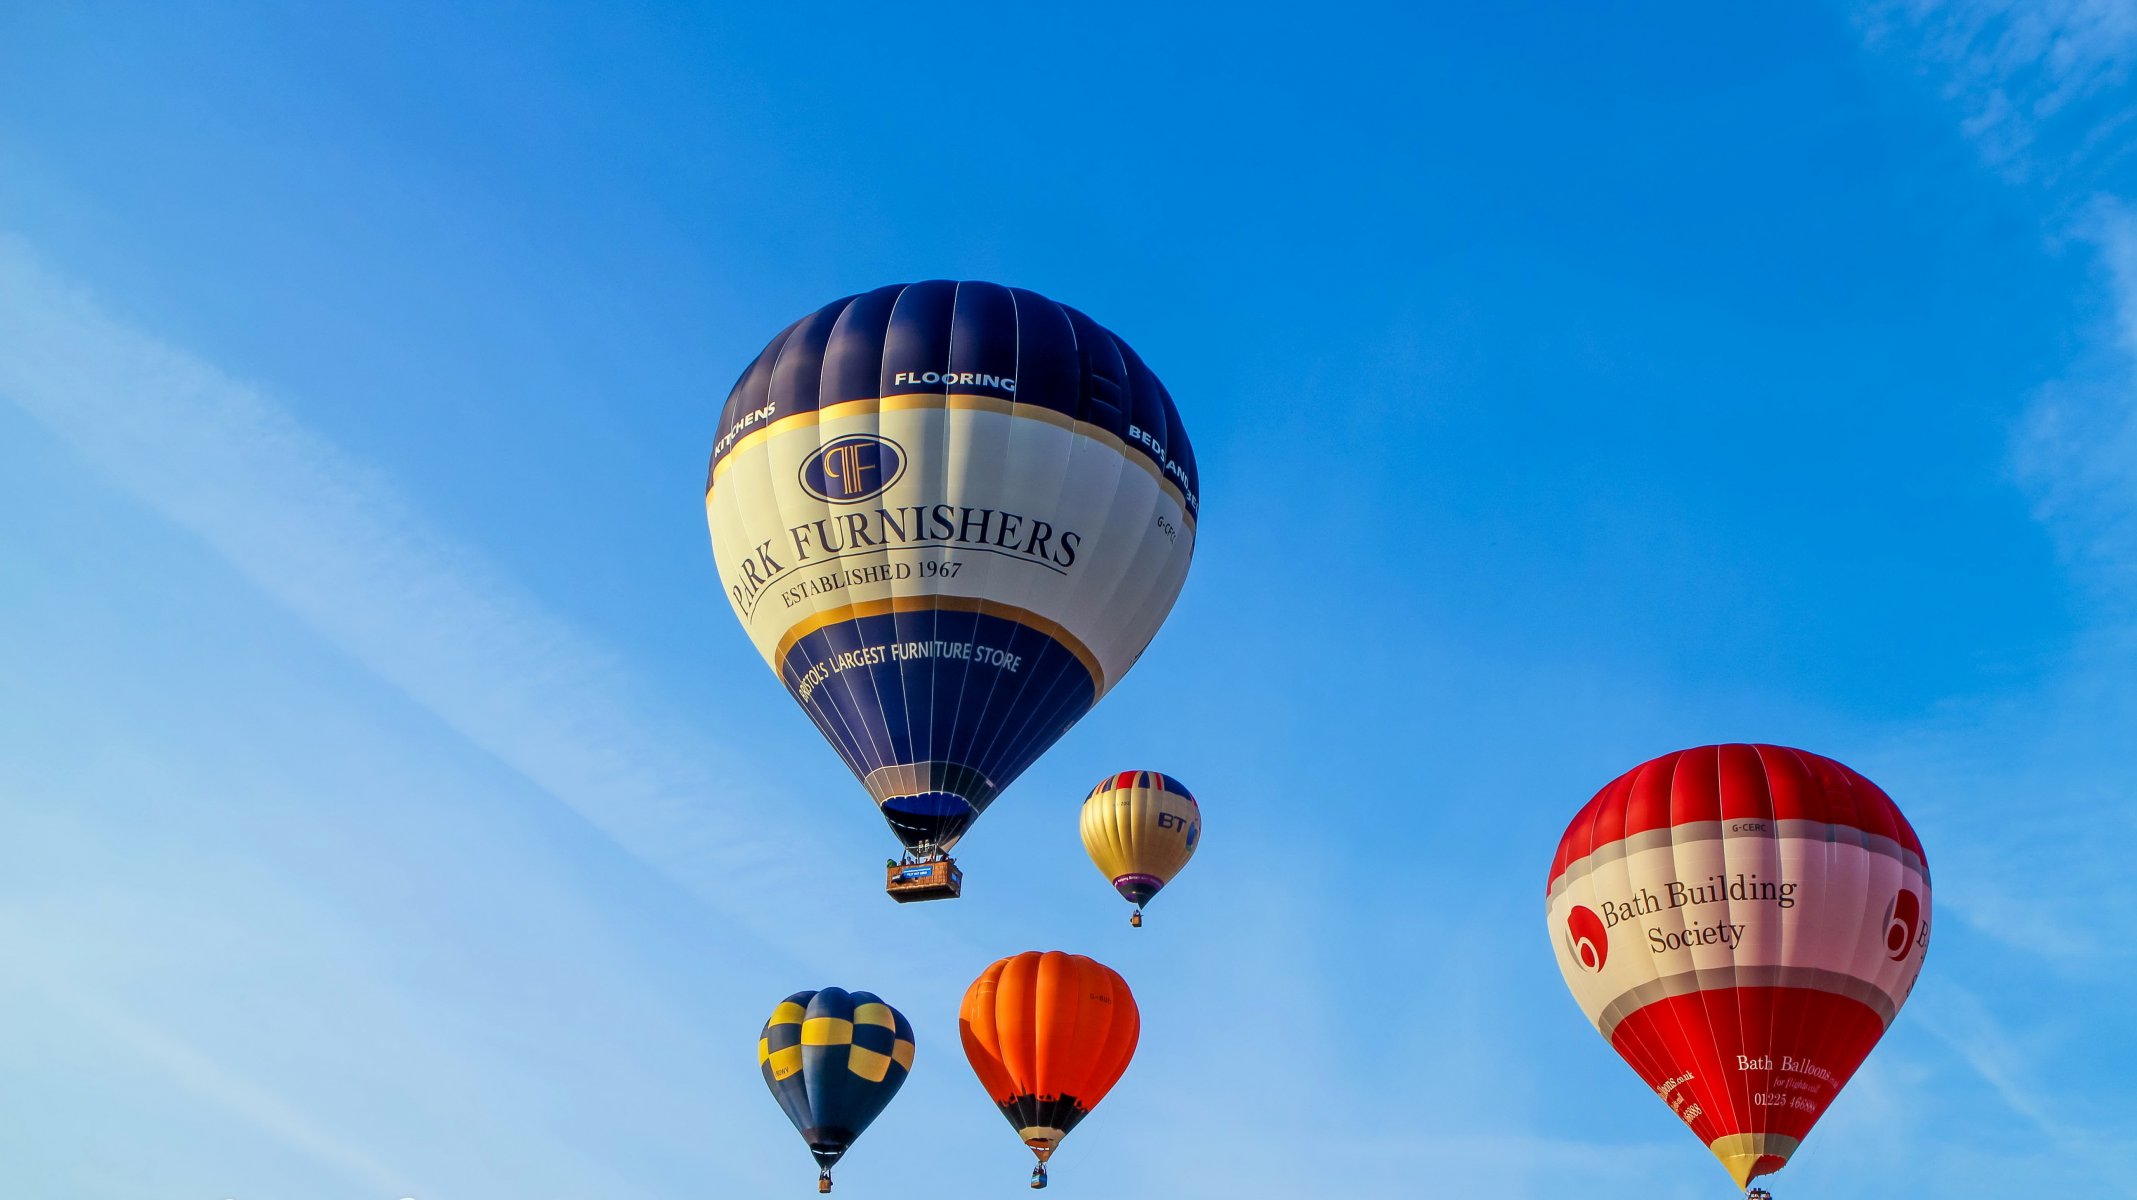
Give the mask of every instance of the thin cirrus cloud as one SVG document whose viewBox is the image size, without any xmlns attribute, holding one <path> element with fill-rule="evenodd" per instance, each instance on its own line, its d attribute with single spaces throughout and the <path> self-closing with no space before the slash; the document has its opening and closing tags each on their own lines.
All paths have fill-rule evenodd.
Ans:
<svg viewBox="0 0 2137 1200">
<path fill-rule="evenodd" d="M 1862 6 L 1857 19 L 1871 48 L 1893 50 L 1921 72 L 1957 110 L 1960 129 L 1990 165 L 2013 180 L 2065 185 L 2126 155 L 2137 110 L 2125 86 L 2137 61 L 2137 7 L 2120 0 L 1894 0 Z"/>
<path fill-rule="evenodd" d="M 2102 1186 L 2129 1188 L 2123 1177 L 2137 1143 L 2129 1138 L 2084 1127 L 2068 1118 L 2063 1107 L 2036 1080 L 2037 1070 L 2025 1049 L 2005 1031 L 1976 994 L 1954 983 L 1940 984 L 1941 1000 L 1922 1014 L 1925 1026 L 1989 1084 L 2007 1107 L 2041 1132 L 2053 1152 L 2090 1169 Z"/>
<path fill-rule="evenodd" d="M 105 1040 L 179 1083 L 189 1095 L 240 1117 L 282 1145 L 333 1169 L 339 1176 L 365 1185 L 378 1195 L 399 1197 L 405 1174 L 364 1151 L 299 1106 L 290 1096 L 261 1085 L 91 988 L 81 987 L 53 971 L 38 971 L 33 956 L 10 954 L 11 961 L 26 963 L 51 1001 L 64 1006 L 75 1018 L 93 1023 Z"/>
<path fill-rule="evenodd" d="M 2103 195 L 2094 199 L 2081 231 L 2097 251 L 2107 278 L 2112 311 L 2100 366 L 2092 376 L 2060 380 L 2044 385 L 2028 411 L 2017 456 L 2018 471 L 2034 492 L 2038 514 L 2058 536 L 2059 545 L 2119 627 L 2137 624 L 2137 490 L 2137 219 L 2124 199 Z"/>
<path fill-rule="evenodd" d="M 2137 109 L 2126 86 L 2137 60 L 2137 6 L 2106 0 L 2061 0 L 2032 4 L 1963 0 L 1873 5 L 1860 11 L 1867 46 L 1906 62 L 1951 108 L 1959 131 L 1989 167 L 2051 214 L 2040 231 L 2043 241 L 2089 247 L 2096 256 L 2105 316 L 2071 369 L 2025 396 L 2011 438 L 2011 468 L 2085 598 L 2089 625 L 2061 675 L 2032 697 L 1986 705 L 1909 733 L 1917 781 L 1948 797 L 1949 818 L 1986 833 L 1962 839 L 1940 860 L 1941 901 L 1977 933 L 2070 987 L 2119 976 L 2134 955 L 2119 932 L 2137 921 L 2137 904 L 2121 881 L 2137 819 L 2128 811 L 2127 731 L 2137 719 L 2137 566 L 2137 216 L 2107 180 L 2137 142 Z M 1923 992 L 1920 1022 L 2061 1158 L 2116 1194 L 2133 1194 L 2122 1177 L 2133 1143 L 2108 1112 L 2084 1116 L 2037 1081 L 2051 1074 L 2043 1055 L 2057 1040 L 2054 1010 L 2028 988 L 2023 1006 L 1947 980 Z M 2010 820 L 2013 804 L 2022 805 L 2027 819 Z"/>
<path fill-rule="evenodd" d="M 1966 1 L 1875 5 L 1863 11 L 1866 42 L 1873 51 L 1897 54 L 1951 105 L 1960 129 L 1988 163 L 2055 213 L 2040 233 L 2045 242 L 2072 241 L 2096 252 L 2107 314 L 2069 374 L 2041 382 L 2024 401 L 2012 437 L 2011 468 L 2088 602 L 2090 624 L 2060 679 L 2019 706 L 1966 714 L 1927 731 L 1949 786 L 1979 791 L 1976 807 L 2014 796 L 2037 797 L 2035 819 L 1986 845 L 1961 847 L 1956 860 L 1970 886 L 1951 891 L 1956 911 L 1974 915 L 1981 932 L 2074 969 L 2129 954 L 2119 939 L 2102 939 L 2096 931 L 2137 922 L 2137 904 L 2116 881 L 2122 865 L 2101 828 L 2137 828 L 2115 799 L 2128 781 L 2121 755 L 2100 756 L 2095 747 L 2117 745 L 2137 710 L 2137 692 L 2129 684 L 2137 655 L 2137 283 L 2137 222 L 2128 199 L 2098 185 L 2113 146 L 2133 144 L 2137 109 L 2123 87 L 2137 61 L 2137 6 L 2105 0 L 2062 0 L 2041 4 Z M 2120 918 L 2098 911 L 2101 896 L 2112 897 Z"/>
<path fill-rule="evenodd" d="M 0 238 L 0 394 L 53 432 L 104 475 L 204 542 L 268 596 L 467 739 L 570 807 L 619 845 L 742 929 L 774 944 L 813 901 L 786 864 L 808 856 L 817 841 L 806 829 L 785 827 L 737 760 L 690 728 L 660 716 L 612 656 L 411 508 L 387 480 L 308 429 L 273 401 L 184 351 L 111 319 L 86 293 L 50 273 L 19 240 Z M 826 919 L 809 950 L 823 961 L 838 962 L 845 923 Z M 792 898 L 778 913 L 752 899 L 776 892 Z"/>
</svg>

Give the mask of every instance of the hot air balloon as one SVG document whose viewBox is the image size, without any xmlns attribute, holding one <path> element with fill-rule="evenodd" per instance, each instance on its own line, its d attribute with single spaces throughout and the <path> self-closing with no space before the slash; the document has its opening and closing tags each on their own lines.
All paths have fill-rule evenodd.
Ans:
<svg viewBox="0 0 2137 1200">
<path fill-rule="evenodd" d="M 1740 1187 L 1783 1166 L 1890 1024 L 1915 984 L 1929 941 L 1931 891 L 1922 846 L 1898 808 L 1877 786 L 1837 761 L 1771 745 L 1722 745 L 1665 754 L 1619 777 L 1596 795 L 1568 826 L 1553 862 L 1547 887 L 1549 932 L 1564 978 L 1590 1022 L 1720 1161 Z"/>
<path fill-rule="evenodd" d="M 1194 853 L 1202 832 L 1198 803 L 1179 780 L 1157 772 L 1129 771 L 1107 777 L 1092 790 L 1082 806 L 1080 821 L 1082 841 L 1093 862 L 1125 899 L 1136 906 L 1129 923 L 1136 928 L 1142 925 L 1142 907 L 1184 867 Z"/>
<path fill-rule="evenodd" d="M 831 1169 L 899 1090 L 912 1065 L 915 1044 L 912 1029 L 905 1017 L 871 993 L 829 988 L 795 993 L 778 1004 L 760 1034 L 758 1057 L 766 1084 L 819 1163 L 819 1193 L 832 1191 Z"/>
<path fill-rule="evenodd" d="M 1121 1077 L 1134 1053 L 1140 1030 L 1139 1012 L 1127 984 L 1117 973 L 1087 957 L 1054 951 L 1029 951 L 994 962 L 967 990 L 960 1010 L 960 1033 L 967 1056 L 986 1091 L 1037 1158 L 1030 1187 L 1047 1186 L 1047 1162 L 1064 1137 L 1092 1110 Z"/>
<path fill-rule="evenodd" d="M 705 498 L 715 557 L 730 605 L 757 649 L 867 790 L 907 852 L 888 869 L 889 891 L 902 900 L 957 894 L 960 877 L 945 856 L 985 808 L 1128 671 L 1168 613 L 1187 572 L 1196 533 L 1198 481 L 1191 447 L 1169 394 L 1131 348 L 1081 313 L 1027 291 L 985 283 L 934 281 L 882 288 L 829 304 L 780 332 L 739 379 L 719 420 Z"/>
</svg>

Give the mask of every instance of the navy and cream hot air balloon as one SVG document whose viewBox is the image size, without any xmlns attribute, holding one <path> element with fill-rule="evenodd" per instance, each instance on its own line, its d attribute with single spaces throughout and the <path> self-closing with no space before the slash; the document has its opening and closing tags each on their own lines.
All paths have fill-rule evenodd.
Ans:
<svg viewBox="0 0 2137 1200">
<path fill-rule="evenodd" d="M 1196 534 L 1199 483 L 1187 436 L 1165 387 L 1127 344 L 1082 314 L 1028 291 L 985 283 L 934 281 L 882 288 L 829 304 L 780 332 L 738 381 L 721 415 L 705 496 L 715 556 L 730 605 L 761 654 L 867 790 L 908 853 L 890 872 L 891 893 L 903 899 L 955 894 L 959 877 L 944 857 L 987 806 L 1127 672 L 1166 617 L 1185 579 Z"/>
<path fill-rule="evenodd" d="M 829 988 L 799 992 L 781 1001 L 760 1033 L 758 1055 L 764 1081 L 819 1163 L 819 1193 L 832 1191 L 831 1169 L 895 1095 L 912 1067 L 915 1039 L 907 1019 L 872 993 Z"/>
</svg>

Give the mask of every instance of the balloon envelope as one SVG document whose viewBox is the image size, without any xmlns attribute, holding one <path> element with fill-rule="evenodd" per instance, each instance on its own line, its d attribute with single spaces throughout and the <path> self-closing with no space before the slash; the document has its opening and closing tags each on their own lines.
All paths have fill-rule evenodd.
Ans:
<svg viewBox="0 0 2137 1200">
<path fill-rule="evenodd" d="M 1140 1032 L 1139 1010 L 1125 981 L 1111 969 L 1082 955 L 1030 951 L 996 961 L 967 989 L 960 1011 L 960 1034 L 969 1061 L 992 1100 L 1042 1162 L 1118 1081 L 1133 1055 Z"/>
<path fill-rule="evenodd" d="M 1157 772 L 1129 771 L 1107 777 L 1087 796 L 1080 813 L 1081 836 L 1089 857 L 1125 899 L 1139 906 L 1146 903 L 1184 867 L 1194 853 L 1201 837 L 1201 817 L 1196 800 L 1177 779 Z"/>
<path fill-rule="evenodd" d="M 948 849 L 991 801 L 1126 673 L 1168 613 L 1189 568 L 1199 510 L 1194 454 L 1168 392 L 1128 345 L 1080 313 L 1031 292 L 991 284 L 934 281 L 879 289 L 829 304 L 780 333 L 741 377 L 721 414 L 705 496 L 716 561 L 733 611 L 767 662 L 862 783 L 906 847 Z"/>
<path fill-rule="evenodd" d="M 1547 885 L 1548 928 L 1563 976 L 1590 1022 L 1723 1164 L 1739 1185 L 1782 1167 L 1879 1039 L 1915 985 L 1929 939 L 1930 891 L 1922 845 L 1895 805 L 1877 786 L 1840 763 L 1806 752 L 1768 745 L 1706 746 L 1662 756 L 1612 781 L 1575 817 L 1561 841 Z"/>
<path fill-rule="evenodd" d="M 871 993 L 827 988 L 795 993 L 778 1004 L 760 1034 L 758 1057 L 765 1082 L 824 1170 L 828 1171 L 897 1093 L 913 1064 L 914 1032 L 905 1017 Z"/>
</svg>

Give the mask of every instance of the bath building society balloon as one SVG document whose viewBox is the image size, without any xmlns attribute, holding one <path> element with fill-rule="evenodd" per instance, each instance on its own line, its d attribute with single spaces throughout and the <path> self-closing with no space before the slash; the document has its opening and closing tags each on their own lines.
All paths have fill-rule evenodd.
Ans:
<svg viewBox="0 0 2137 1200">
<path fill-rule="evenodd" d="M 1662 756 L 1615 779 L 1581 810 L 1563 835 L 1547 881 L 1548 929 L 1562 974 L 1588 1020 L 1742 1185 L 1782 1167 L 1885 1031 L 1912 990 L 1926 954 L 1930 929 L 1930 881 L 1921 843 L 1899 809 L 1875 784 L 1841 764 L 1808 752 L 1767 745 L 1705 746 Z"/>
<path fill-rule="evenodd" d="M 986 283 L 929 282 L 882 288 L 829 304 L 782 331 L 739 379 L 721 417 L 707 482 L 707 511 L 718 568 L 730 606 L 761 654 L 867 790 L 908 852 L 926 857 L 948 851 L 992 800 L 1128 672 L 1169 611 L 1187 572 L 1196 534 L 1198 482 L 1190 443 L 1165 387 L 1127 344 L 1080 313 L 1030 292 Z"/>
</svg>

